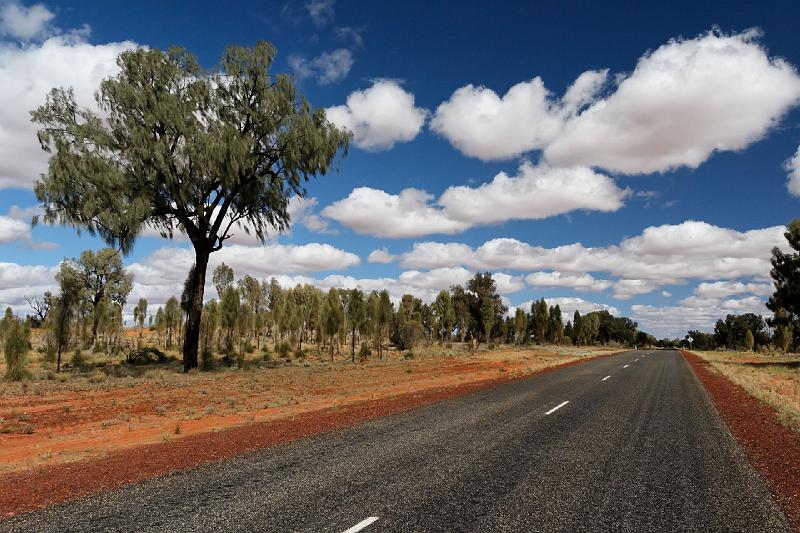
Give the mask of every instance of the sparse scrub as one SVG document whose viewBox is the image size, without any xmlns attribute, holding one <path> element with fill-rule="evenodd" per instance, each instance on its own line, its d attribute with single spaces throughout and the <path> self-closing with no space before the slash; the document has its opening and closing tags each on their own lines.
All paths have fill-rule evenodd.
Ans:
<svg viewBox="0 0 800 533">
<path fill-rule="evenodd" d="M 9 321 L 4 320 L 4 340 L 3 347 L 6 366 L 5 379 L 9 381 L 20 381 L 31 376 L 26 367 L 27 359 L 27 353 L 29 349 L 30 330 L 29 326 L 18 319 L 13 318 Z"/>
</svg>

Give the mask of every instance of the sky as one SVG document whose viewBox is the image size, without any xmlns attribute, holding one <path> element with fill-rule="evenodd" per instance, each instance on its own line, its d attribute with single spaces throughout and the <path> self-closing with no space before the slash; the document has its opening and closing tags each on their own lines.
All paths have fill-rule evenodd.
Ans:
<svg viewBox="0 0 800 533">
<path fill-rule="evenodd" d="M 603 309 L 635 319 L 642 329 L 658 336 L 684 337 L 688 329 L 712 330 L 715 320 L 729 313 L 769 313 L 763 304 L 771 293 L 769 257 L 772 247 L 787 248 L 782 227 L 797 215 L 800 199 L 800 42 L 795 35 L 800 9 L 798 2 L 697 2 L 645 3 L 615 2 L 365 2 L 324 0 L 236 2 L 0 2 L 0 305 L 27 315 L 25 297 L 55 289 L 53 277 L 60 261 L 105 244 L 71 228 L 30 224 L 39 207 L 31 188 L 48 166 L 29 115 L 52 87 L 72 87 L 80 104 L 95 109 L 93 94 L 101 80 L 116 73 L 115 56 L 137 46 L 163 49 L 177 44 L 195 54 L 202 65 L 213 69 L 227 45 L 272 41 L 278 52 L 272 71 L 291 73 L 312 105 L 325 108 L 330 121 L 353 132 L 353 145 L 334 172 L 308 183 L 308 197 L 291 201 L 292 228 L 262 244 L 239 232 L 211 261 L 231 265 L 237 276 L 275 277 L 283 284 L 388 289 L 395 300 L 407 292 L 430 302 L 439 290 L 464 282 L 477 271 L 491 271 L 510 310 L 542 297 L 568 314 Z M 147 298 L 153 311 L 180 290 L 194 256 L 186 239 L 143 235 L 124 262 L 136 278 L 126 314 L 141 296 Z M 209 283 L 207 299 L 217 296 Z"/>
</svg>

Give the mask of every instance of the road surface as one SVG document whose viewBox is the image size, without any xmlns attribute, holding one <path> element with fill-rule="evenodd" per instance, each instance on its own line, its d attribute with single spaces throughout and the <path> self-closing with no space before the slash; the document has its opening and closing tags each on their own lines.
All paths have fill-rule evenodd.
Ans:
<svg viewBox="0 0 800 533">
<path fill-rule="evenodd" d="M 315 532 L 442 531 L 789 531 L 787 523 L 680 354 L 673 351 L 635 351 L 554 371 L 470 395 L 169 476 L 159 478 L 22 516 L 0 526 L 0 530 L 23 531 L 311 531 Z"/>
</svg>

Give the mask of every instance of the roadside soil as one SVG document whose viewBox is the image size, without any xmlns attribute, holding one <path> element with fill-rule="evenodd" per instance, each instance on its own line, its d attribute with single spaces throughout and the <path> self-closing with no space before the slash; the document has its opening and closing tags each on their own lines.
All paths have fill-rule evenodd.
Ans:
<svg viewBox="0 0 800 533">
<path fill-rule="evenodd" d="M 705 388 L 721 416 L 737 439 L 745 449 L 750 460 L 762 477 L 778 503 L 791 522 L 793 530 L 800 531 L 800 433 L 793 431 L 781 423 L 780 415 L 775 409 L 751 395 L 744 389 L 730 380 L 702 358 L 690 352 L 682 351 L 684 356 Z"/>
<path fill-rule="evenodd" d="M 546 370 L 614 352 L 571 348 L 501 349 L 469 355 L 433 356 L 405 359 L 396 354 L 383 360 L 360 364 L 313 361 L 290 367 L 186 375 L 157 371 L 138 379 L 120 378 L 93 382 L 84 379 L 61 383 L 48 381 L 0 391 L 0 516 L 11 516 L 34 509 L 250 451 L 315 434 L 490 387 Z"/>
</svg>

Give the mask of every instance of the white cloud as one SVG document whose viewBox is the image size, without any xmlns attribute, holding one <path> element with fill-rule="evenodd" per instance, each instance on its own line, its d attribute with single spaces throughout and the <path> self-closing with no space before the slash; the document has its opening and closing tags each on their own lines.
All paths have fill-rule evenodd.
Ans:
<svg viewBox="0 0 800 533">
<path fill-rule="evenodd" d="M 657 287 L 657 283 L 649 280 L 633 279 L 622 279 L 614 283 L 613 297 L 620 300 L 627 300 L 634 296 L 641 294 L 646 294 L 652 292 Z"/>
<path fill-rule="evenodd" d="M 786 162 L 785 167 L 788 173 L 787 188 L 792 195 L 795 196 L 800 197 L 800 145 L 792 158 Z"/>
<path fill-rule="evenodd" d="M 516 176 L 511 177 L 501 171 L 493 180 L 476 188 L 465 186 L 450 187 L 441 195 L 439 202 L 451 218 L 474 224 L 486 224 L 515 219 L 540 219 L 581 209 L 605 212 L 615 211 L 622 207 L 624 199 L 629 195 L 629 190 L 617 187 L 613 180 L 588 168 L 552 168 L 545 165 L 536 166 L 527 162 L 521 165 Z"/>
<path fill-rule="evenodd" d="M 456 90 L 447 101 L 440 104 L 431 123 L 432 129 L 444 137 L 455 147 L 466 155 L 486 160 L 506 159 L 537 148 L 542 148 L 558 134 L 562 126 L 562 121 L 541 78 L 537 77 L 529 81 L 515 84 L 502 98 L 492 90 L 482 86 L 467 85 Z"/>
<path fill-rule="evenodd" d="M 31 239 L 31 229 L 29 224 L 18 219 L 0 215 L 0 244 L 8 243 L 18 241 L 26 241 Z"/>
<path fill-rule="evenodd" d="M 523 289 L 525 286 L 522 276 L 515 276 L 504 273 L 494 273 L 493 278 L 496 283 L 497 292 L 502 295 L 512 294 Z"/>
<path fill-rule="evenodd" d="M 348 49 L 342 48 L 323 53 L 311 59 L 308 59 L 300 55 L 290 55 L 288 61 L 290 66 L 299 79 L 309 78 L 313 78 L 321 85 L 336 83 L 344 79 L 350 71 L 354 63 L 352 52 Z"/>
<path fill-rule="evenodd" d="M 399 142 L 407 142 L 415 138 L 420 131 L 428 114 L 428 110 L 414 106 L 414 95 L 404 90 L 395 80 L 376 80 L 370 88 L 350 93 L 345 104 L 325 109 L 328 119 L 338 126 L 353 132 L 355 145 L 362 149 L 375 151 L 389 149 Z"/>
<path fill-rule="evenodd" d="M 695 288 L 694 293 L 697 297 L 714 299 L 725 298 L 733 295 L 750 293 L 759 296 L 770 296 L 774 291 L 773 285 L 769 283 L 743 283 L 739 281 L 720 281 L 718 282 L 705 282 L 701 283 Z"/>
<path fill-rule="evenodd" d="M 609 212 L 619 209 L 630 192 L 617 187 L 611 179 L 586 168 L 557 169 L 533 165 L 526 162 L 521 165 L 517 176 L 510 177 L 501 171 L 492 181 L 476 188 L 461 186 L 447 188 L 435 204 L 433 195 L 418 189 L 408 188 L 395 195 L 376 189 L 365 187 L 354 189 L 348 197 L 334 203 L 323 210 L 322 215 L 337 221 L 359 233 L 392 238 L 415 237 L 437 233 L 450 234 L 462 232 L 474 226 L 501 222 L 516 219 L 540 219 L 581 209 Z"/>
<path fill-rule="evenodd" d="M 382 264 L 388 264 L 394 260 L 394 256 L 390 253 L 386 247 L 383 248 L 372 250 L 367 259 L 369 263 Z"/>
<path fill-rule="evenodd" d="M 712 331 L 716 320 L 724 317 L 728 314 L 740 314 L 752 312 L 763 316 L 769 314 L 762 300 L 755 296 L 745 298 L 724 300 L 712 299 L 704 299 L 693 297 L 682 300 L 680 306 L 667 306 L 631 305 L 632 318 L 638 322 L 640 329 L 647 331 L 657 336 L 682 337 L 690 330 Z"/>
<path fill-rule="evenodd" d="M 309 0 L 305 5 L 314 25 L 323 26 L 333 21 L 335 14 L 334 8 L 335 0 Z"/>
<path fill-rule="evenodd" d="M 353 190 L 347 198 L 338 201 L 323 209 L 322 215 L 337 221 L 359 233 L 392 238 L 413 237 L 436 233 L 454 234 L 468 229 L 470 224 L 452 219 L 442 210 L 430 204 L 433 196 L 422 190 L 410 188 L 402 190 L 399 195 L 393 195 L 380 190 L 367 187 L 361 187 Z"/>
<path fill-rule="evenodd" d="M 437 268 L 449 266 L 462 266 L 475 269 L 526 271 L 557 270 L 560 275 L 601 272 L 608 273 L 625 281 L 616 286 L 618 296 L 654 291 L 659 285 L 681 283 L 691 279 L 708 280 L 727 280 L 752 277 L 765 280 L 770 270 L 769 257 L 773 247 L 788 249 L 788 244 L 783 236 L 784 226 L 778 226 L 741 232 L 693 220 L 675 225 L 666 225 L 647 228 L 640 235 L 623 240 L 620 244 L 603 247 L 586 247 L 578 243 L 549 248 L 531 245 L 516 239 L 506 238 L 493 239 L 474 249 L 464 244 L 428 242 L 416 243 L 410 251 L 396 256 L 403 266 L 414 268 Z"/>
<path fill-rule="evenodd" d="M 46 7 L 42 4 L 37 4 L 27 7 L 15 1 L 10 1 L 0 7 L 0 35 L 5 35 L 25 41 L 46 36 L 50 32 L 49 24 L 55 15 Z"/>
<path fill-rule="evenodd" d="M 606 289 L 613 284 L 607 280 L 596 279 L 589 274 L 567 274 L 556 271 L 550 272 L 537 272 L 529 274 L 525 277 L 525 281 L 530 285 L 536 287 L 561 288 L 571 288 L 579 291 L 600 292 Z"/>
<path fill-rule="evenodd" d="M 668 291 L 664 290 L 662 292 L 661 290 L 661 295 L 666 298 L 668 298 L 672 296 L 672 293 Z"/>
<path fill-rule="evenodd" d="M 595 166 L 626 174 L 662 172 L 681 166 L 696 168 L 716 151 L 738 151 L 762 138 L 800 98 L 800 80 L 793 66 L 781 59 L 771 58 L 758 40 L 759 32 L 751 31 L 730 35 L 713 32 L 690 39 L 676 39 L 641 57 L 633 73 L 623 78 L 610 96 L 594 103 L 578 116 L 568 121 L 563 131 L 544 151 L 545 158 L 553 164 Z"/>
<path fill-rule="evenodd" d="M 40 147 L 36 137 L 37 126 L 30 121 L 30 111 L 43 104 L 47 93 L 54 87 L 73 87 L 78 104 L 97 110 L 94 95 L 101 80 L 117 73 L 116 58 L 120 52 L 136 47 L 136 43 L 129 41 L 99 45 L 89 44 L 76 35 L 60 35 L 48 39 L 40 44 L 22 46 L 10 43 L 0 43 L 0 79 L 4 80 L 0 87 L 0 189 L 9 187 L 30 188 L 34 181 L 47 169 L 47 155 Z"/>
</svg>

